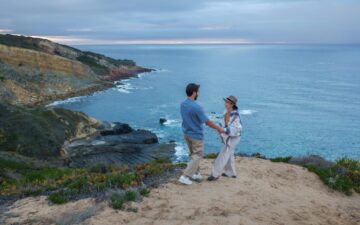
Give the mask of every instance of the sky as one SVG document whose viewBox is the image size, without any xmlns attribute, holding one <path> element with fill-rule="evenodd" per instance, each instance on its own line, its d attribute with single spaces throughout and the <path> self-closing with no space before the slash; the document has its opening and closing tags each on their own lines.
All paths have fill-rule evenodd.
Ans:
<svg viewBox="0 0 360 225">
<path fill-rule="evenodd" d="M 210 43 L 215 44 L 240 43 L 283 43 L 360 44 L 360 0 L 197 0 L 54 0 L 0 0 L 0 33 L 19 34 L 29 36 L 41 37 L 65 44 L 197 44 Z"/>
</svg>

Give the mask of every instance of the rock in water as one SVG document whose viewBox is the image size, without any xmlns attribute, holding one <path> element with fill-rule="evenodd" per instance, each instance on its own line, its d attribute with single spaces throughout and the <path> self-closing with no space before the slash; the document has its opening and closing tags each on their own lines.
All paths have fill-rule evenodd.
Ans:
<svg viewBox="0 0 360 225">
<path fill-rule="evenodd" d="M 134 131 L 128 124 L 116 122 L 112 124 L 111 123 L 111 128 L 100 131 L 100 133 L 102 136 L 113 135 L 117 135 L 129 133 Z"/>
<path fill-rule="evenodd" d="M 159 123 L 160 121 L 161 126 L 162 125 L 166 122 L 167 122 L 167 119 L 165 118 L 160 118 Z"/>
</svg>

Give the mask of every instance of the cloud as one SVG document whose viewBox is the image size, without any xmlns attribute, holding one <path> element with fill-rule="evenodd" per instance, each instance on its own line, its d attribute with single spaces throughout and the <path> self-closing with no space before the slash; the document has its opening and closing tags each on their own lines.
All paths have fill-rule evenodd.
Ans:
<svg viewBox="0 0 360 225">
<path fill-rule="evenodd" d="M 0 29 L 0 33 L 3 34 L 9 33 L 13 33 L 14 31 L 10 29 Z"/>
<path fill-rule="evenodd" d="M 63 0 L 59 1 L 29 0 L 21 2 L 0 0 L 0 27 L 5 28 L 11 33 L 55 37 L 68 37 L 68 41 L 75 37 L 77 42 L 81 40 L 107 43 L 113 40 L 141 41 L 150 40 L 173 40 L 177 41 L 196 40 L 246 40 L 252 42 L 324 43 L 360 43 L 360 27 L 356 21 L 360 21 L 360 1 L 352 0 L 224 0 L 171 1 L 167 0 L 131 0 Z"/>
</svg>

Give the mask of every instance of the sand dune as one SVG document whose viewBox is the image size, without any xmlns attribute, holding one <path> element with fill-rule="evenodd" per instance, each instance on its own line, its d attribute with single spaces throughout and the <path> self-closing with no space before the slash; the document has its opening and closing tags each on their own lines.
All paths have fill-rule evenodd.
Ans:
<svg viewBox="0 0 360 225">
<path fill-rule="evenodd" d="M 131 207 L 137 208 L 138 212 L 132 212 L 111 209 L 106 203 L 97 203 L 92 199 L 87 199 L 58 206 L 48 204 L 44 197 L 23 199 L 15 203 L 6 214 L 6 223 L 33 224 L 50 224 L 61 218 L 68 217 L 77 212 L 93 209 L 94 215 L 78 223 L 81 224 L 140 224 L 169 225 L 202 224 L 207 225 L 216 224 L 223 225 L 227 224 L 246 225 L 260 224 L 267 225 L 279 224 L 290 225 L 320 224 L 329 225 L 360 225 L 360 194 L 349 196 L 333 191 L 323 184 L 316 175 L 298 166 L 280 163 L 273 163 L 269 161 L 253 158 L 247 158 L 237 157 L 237 163 L 238 179 L 222 177 L 214 182 L 205 181 L 188 186 L 181 185 L 174 181 L 152 190 L 150 196 L 139 203 L 131 203 Z M 202 165 L 202 173 L 209 176 L 212 160 L 203 160 Z"/>
</svg>

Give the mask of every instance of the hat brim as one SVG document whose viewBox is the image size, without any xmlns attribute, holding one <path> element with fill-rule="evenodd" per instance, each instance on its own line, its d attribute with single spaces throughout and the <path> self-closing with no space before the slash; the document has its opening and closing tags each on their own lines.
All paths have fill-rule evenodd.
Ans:
<svg viewBox="0 0 360 225">
<path fill-rule="evenodd" d="M 231 100 L 227 98 L 223 98 L 224 101 L 226 102 L 230 102 L 234 105 L 236 105 L 236 103 L 235 103 Z"/>
</svg>

